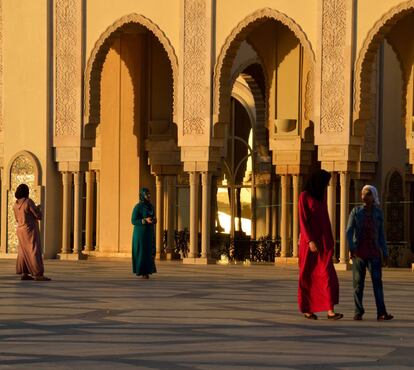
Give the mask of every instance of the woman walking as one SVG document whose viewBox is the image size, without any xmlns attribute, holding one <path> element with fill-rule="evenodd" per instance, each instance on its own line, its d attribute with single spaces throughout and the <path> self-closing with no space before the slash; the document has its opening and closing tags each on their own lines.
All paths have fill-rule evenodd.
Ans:
<svg viewBox="0 0 414 370">
<path fill-rule="evenodd" d="M 352 261 L 355 313 L 354 320 L 361 321 L 365 312 L 363 305 L 363 296 L 366 272 L 367 268 L 369 270 L 371 277 L 377 310 L 377 321 L 387 321 L 393 319 L 392 315 L 387 313 L 384 301 L 382 278 L 382 269 L 381 254 L 387 259 L 388 253 L 384 235 L 383 218 L 382 210 L 379 207 L 380 204 L 377 189 L 371 185 L 365 185 L 362 190 L 361 197 L 364 205 L 355 207 L 350 213 L 347 229 L 347 235 Z"/>
<path fill-rule="evenodd" d="M 25 184 L 20 184 L 15 191 L 15 195 L 16 201 L 13 208 L 15 217 L 17 224 L 17 228 L 16 232 L 19 243 L 16 267 L 16 273 L 21 275 L 21 280 L 27 280 L 48 281 L 51 279 L 44 276 L 44 267 L 42 257 L 42 252 L 39 229 L 38 225 L 38 221 L 42 219 L 42 214 L 40 210 L 40 206 L 36 206 L 32 199 L 29 198 L 29 187 Z"/>
<path fill-rule="evenodd" d="M 155 238 L 154 225 L 156 220 L 153 207 L 150 201 L 151 197 L 149 190 L 143 187 L 140 192 L 140 202 L 134 207 L 132 215 L 132 223 L 134 226 L 132 242 L 132 253 L 133 273 L 145 279 L 149 279 L 149 275 L 156 272 L 155 261 L 154 263 L 155 249 Z"/>
<path fill-rule="evenodd" d="M 300 234 L 299 251 L 299 281 L 298 298 L 299 308 L 305 318 L 314 320 L 318 318 L 314 312 L 327 311 L 327 318 L 333 320 L 341 319 L 344 315 L 334 312 L 334 307 L 339 301 L 339 284 L 335 269 L 332 261 L 334 249 L 334 242 L 327 207 L 325 194 L 331 175 L 326 171 L 320 170 L 311 175 L 305 187 L 305 191 L 300 194 L 299 203 Z"/>
</svg>

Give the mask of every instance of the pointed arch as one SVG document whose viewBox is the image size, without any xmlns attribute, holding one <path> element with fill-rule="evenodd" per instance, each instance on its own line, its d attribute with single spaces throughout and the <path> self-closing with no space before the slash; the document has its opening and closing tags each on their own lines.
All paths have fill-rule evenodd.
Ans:
<svg viewBox="0 0 414 370">
<path fill-rule="evenodd" d="M 389 30 L 393 26 L 406 15 L 414 11 L 414 0 L 408 0 L 392 8 L 379 19 L 369 31 L 358 54 L 355 64 L 354 93 L 353 109 L 354 113 L 354 122 L 360 119 L 365 119 L 369 118 L 369 99 L 371 79 L 370 66 L 374 61 L 379 45 L 385 38 Z M 393 48 L 399 60 L 401 65 L 401 59 L 397 51 Z M 403 99 L 405 99 L 405 91 L 403 91 Z M 403 76 L 404 80 L 407 76 Z"/>
<path fill-rule="evenodd" d="M 231 94 L 231 88 L 230 83 L 232 62 L 242 41 L 246 39 L 247 35 L 258 25 L 270 19 L 276 20 L 290 29 L 299 40 L 305 51 L 305 57 L 309 58 L 312 72 L 314 70 L 315 60 L 315 54 L 311 44 L 302 28 L 291 18 L 285 14 L 276 10 L 269 8 L 263 8 L 256 11 L 245 18 L 235 27 L 227 38 L 221 50 L 216 63 L 214 73 L 214 93 L 213 110 L 215 123 L 226 121 L 224 112 L 229 110 L 229 102 Z"/>
<path fill-rule="evenodd" d="M 91 124 L 98 124 L 100 121 L 100 86 L 102 70 L 106 55 L 113 39 L 118 35 L 120 28 L 128 24 L 137 24 L 144 27 L 154 34 L 161 44 L 166 52 L 171 65 L 173 84 L 173 119 L 176 123 L 177 108 L 178 84 L 178 59 L 170 41 L 162 30 L 154 22 L 142 15 L 134 13 L 123 17 L 114 22 L 111 26 L 106 29 L 99 38 L 94 47 L 87 62 L 84 78 L 84 125 Z"/>
</svg>

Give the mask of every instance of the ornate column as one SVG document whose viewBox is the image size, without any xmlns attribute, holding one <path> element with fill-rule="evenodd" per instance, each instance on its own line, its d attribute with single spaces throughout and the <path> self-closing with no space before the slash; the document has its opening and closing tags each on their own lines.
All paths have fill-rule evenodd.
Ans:
<svg viewBox="0 0 414 370">
<path fill-rule="evenodd" d="M 157 219 L 156 230 L 156 259 L 160 261 L 161 257 L 163 244 L 164 222 L 164 206 L 163 202 L 164 198 L 164 192 L 163 188 L 164 176 L 162 175 L 156 175 L 156 215 Z"/>
<path fill-rule="evenodd" d="M 277 233 L 278 212 L 279 194 L 279 189 L 280 183 L 279 179 L 275 179 L 273 183 L 272 190 L 273 195 L 272 200 L 272 237 L 274 240 L 278 236 Z"/>
<path fill-rule="evenodd" d="M 202 172 L 202 218 L 201 239 L 202 237 L 201 244 L 201 258 L 208 259 L 210 256 L 210 204 L 211 206 L 210 199 L 211 175 L 209 172 Z"/>
<path fill-rule="evenodd" d="M 6 253 L 7 251 L 7 232 L 6 234 L 7 226 L 7 193 L 5 185 L 5 171 L 4 167 L 0 168 L 1 184 L 1 245 L 0 252 L 2 253 Z"/>
<path fill-rule="evenodd" d="M 288 238 L 288 214 L 287 216 L 288 208 L 289 175 L 283 174 L 281 177 L 281 235 L 281 258 L 287 258 Z"/>
<path fill-rule="evenodd" d="M 74 227 L 73 250 L 73 254 L 81 257 L 82 251 L 81 241 L 82 237 L 82 172 L 75 172 L 74 175 Z"/>
<path fill-rule="evenodd" d="M 176 176 L 167 176 L 167 210 L 168 214 L 167 219 L 168 224 L 167 227 L 167 259 L 172 259 L 173 257 L 174 246 L 175 230 L 175 214 L 176 192 Z"/>
<path fill-rule="evenodd" d="M 71 227 L 71 219 L 72 209 L 71 196 L 72 188 L 72 173 L 67 171 L 62 173 L 63 195 L 62 223 L 62 241 L 61 258 L 65 258 L 65 255 L 71 253 L 70 239 Z"/>
<path fill-rule="evenodd" d="M 298 255 L 298 246 L 299 226 L 298 205 L 299 195 L 301 184 L 301 176 L 296 174 L 292 176 L 293 184 L 293 221 L 292 238 L 293 244 L 292 257 L 297 259 Z"/>
<path fill-rule="evenodd" d="M 93 248 L 92 243 L 93 237 L 92 239 L 93 233 L 93 220 L 94 214 L 93 216 L 94 196 L 94 187 L 95 175 L 93 171 L 90 170 L 85 173 L 86 193 L 86 213 L 85 218 L 86 216 L 85 225 L 85 242 L 84 251 L 91 251 Z"/>
<path fill-rule="evenodd" d="M 95 234 L 96 232 L 95 239 L 95 251 L 99 251 L 99 239 L 100 219 L 100 171 L 96 169 L 95 173 L 96 185 L 96 219 Z"/>
<path fill-rule="evenodd" d="M 189 229 L 190 235 L 190 245 L 189 258 L 193 259 L 198 257 L 198 206 L 199 184 L 199 172 L 190 172 L 190 231 Z"/>
<path fill-rule="evenodd" d="M 337 173 L 335 172 L 331 172 L 331 177 L 327 191 L 327 201 L 328 211 L 330 219 L 333 237 L 336 242 L 336 194 L 337 178 Z M 335 257 L 336 253 L 336 243 L 335 244 L 335 251 L 334 255 Z M 334 261 L 336 258 L 334 257 Z"/>
<path fill-rule="evenodd" d="M 267 199 L 268 199 L 266 207 L 266 236 L 270 236 L 271 235 L 272 227 L 272 206 L 271 208 L 272 200 L 272 187 L 270 182 L 267 187 L 268 194 L 267 195 Z"/>
<path fill-rule="evenodd" d="M 350 176 L 350 172 L 340 172 L 340 187 L 341 185 L 340 193 L 341 197 L 340 202 L 340 259 L 339 264 L 344 265 L 346 269 L 348 261 L 348 253 L 346 235 L 346 228 L 348 219 L 349 201 L 349 194 Z"/>
</svg>

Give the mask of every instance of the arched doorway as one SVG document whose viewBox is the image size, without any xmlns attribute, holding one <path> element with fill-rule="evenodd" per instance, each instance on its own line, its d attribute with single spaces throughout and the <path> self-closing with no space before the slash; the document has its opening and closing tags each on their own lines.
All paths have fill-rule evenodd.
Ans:
<svg viewBox="0 0 414 370">
<path fill-rule="evenodd" d="M 283 257 L 297 257 L 298 217 L 296 212 L 298 195 L 301 188 L 300 178 L 314 165 L 313 126 L 313 85 L 314 55 L 307 37 L 295 21 L 283 14 L 271 9 L 261 9 L 247 17 L 235 27 L 223 46 L 216 65 L 214 84 L 214 108 L 216 120 L 214 128 L 214 136 L 226 143 L 227 160 L 235 146 L 234 141 L 245 144 L 233 153 L 234 172 L 245 166 L 240 161 L 245 157 L 252 157 L 252 183 L 245 183 L 239 178 L 240 174 L 227 170 L 231 179 L 229 208 L 234 217 L 230 217 L 230 234 L 238 230 L 244 232 L 241 220 L 242 207 L 238 192 L 248 185 L 252 188 L 251 203 L 250 235 L 253 240 L 264 238 L 274 241 L 280 238 Z M 263 126 L 261 130 L 255 123 L 251 123 L 253 141 L 250 146 L 247 137 L 240 136 L 239 122 L 233 122 L 236 116 L 258 116 L 258 105 L 255 99 L 252 108 L 253 114 L 248 114 L 242 104 L 235 103 L 233 81 L 244 75 L 248 75 L 256 84 L 264 102 Z M 260 73 L 255 73 L 246 62 L 250 60 L 258 60 L 261 67 Z M 240 153 L 239 161 L 235 160 Z M 254 87 L 249 86 L 253 93 Z"/>
<path fill-rule="evenodd" d="M 92 143 L 92 159 L 88 166 L 97 176 L 92 220 L 95 237 L 95 249 L 101 255 L 121 255 L 130 253 L 132 225 L 130 221 L 131 211 L 138 198 L 138 190 L 143 187 L 149 188 L 153 196 L 153 203 L 157 193 L 155 183 L 154 168 L 149 165 L 148 147 L 169 138 L 176 142 L 176 127 L 174 123 L 174 85 L 176 81 L 176 58 L 169 43 L 162 32 L 146 18 L 136 15 L 130 15 L 118 21 L 105 32 L 92 53 L 87 69 L 88 85 L 85 107 L 86 111 L 86 134 Z"/>
</svg>

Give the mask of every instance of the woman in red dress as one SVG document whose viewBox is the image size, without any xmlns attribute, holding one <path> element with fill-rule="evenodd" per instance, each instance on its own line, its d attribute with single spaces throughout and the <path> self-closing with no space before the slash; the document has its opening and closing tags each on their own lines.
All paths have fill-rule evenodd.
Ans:
<svg viewBox="0 0 414 370">
<path fill-rule="evenodd" d="M 305 187 L 305 191 L 300 194 L 299 203 L 300 236 L 299 249 L 299 278 L 298 301 L 300 311 L 304 314 L 305 318 L 314 320 L 318 319 L 314 312 L 327 311 L 328 319 L 337 320 L 343 318 L 342 314 L 334 312 L 334 307 L 339 301 L 339 283 L 333 263 L 334 243 L 325 195 L 330 178 L 329 171 L 319 170 L 311 175 Z"/>
</svg>

